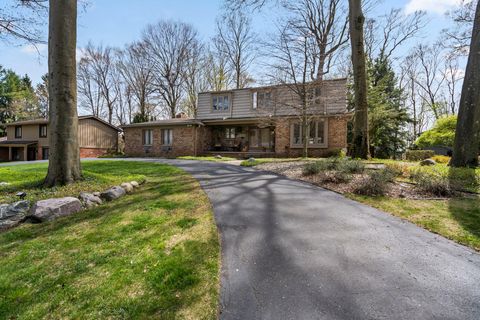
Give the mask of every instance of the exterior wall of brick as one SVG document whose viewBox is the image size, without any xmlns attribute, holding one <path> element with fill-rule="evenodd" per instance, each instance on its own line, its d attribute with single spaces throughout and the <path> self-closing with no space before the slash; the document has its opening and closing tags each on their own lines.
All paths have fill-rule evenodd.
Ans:
<svg viewBox="0 0 480 320">
<path fill-rule="evenodd" d="M 327 148 L 314 148 L 310 147 L 308 152 L 310 157 L 322 157 L 329 156 L 336 153 L 339 150 L 347 147 L 347 123 L 350 116 L 344 115 L 340 116 L 328 117 L 328 127 Z M 277 156 L 294 157 L 302 156 L 302 148 L 291 148 L 290 143 L 291 132 L 290 131 L 292 118 L 281 118 L 276 121 L 275 136 L 275 152 Z"/>
<path fill-rule="evenodd" d="M 212 144 L 212 129 L 208 126 L 202 126 L 196 127 L 190 124 L 189 126 L 161 127 L 157 126 L 149 127 L 128 127 L 124 128 L 125 143 L 125 152 L 127 156 L 156 157 L 171 157 L 199 155 L 211 150 Z M 348 115 L 335 116 L 327 117 L 328 127 L 327 147 L 319 148 L 309 147 L 309 155 L 315 157 L 321 157 L 333 155 L 340 150 L 347 147 L 347 124 L 349 117 Z M 286 117 L 276 119 L 275 136 L 275 156 L 284 157 L 297 157 L 302 155 L 302 148 L 292 148 L 290 144 L 290 124 L 295 119 Z M 173 130 L 173 141 L 172 146 L 167 147 L 161 145 L 161 132 L 162 128 L 168 128 Z M 143 146 L 143 130 L 148 129 L 153 130 L 153 141 L 152 146 Z"/>
<path fill-rule="evenodd" d="M 83 158 L 94 158 L 105 155 L 106 154 L 111 150 L 103 148 L 80 148 L 80 157 Z M 41 157 L 41 152 L 40 154 L 40 159 Z"/>
<path fill-rule="evenodd" d="M 174 157 L 191 155 L 195 155 L 195 146 L 197 146 L 197 151 L 202 149 L 201 143 L 202 132 L 202 128 L 196 128 L 192 126 L 164 127 L 163 129 L 173 129 L 173 137 L 172 146 L 163 146 L 161 143 L 161 131 L 162 127 L 146 127 L 130 127 L 124 128 L 125 142 L 125 153 L 130 156 L 155 157 Z M 153 130 L 153 137 L 152 146 L 143 146 L 143 130 L 148 129 Z"/>
</svg>

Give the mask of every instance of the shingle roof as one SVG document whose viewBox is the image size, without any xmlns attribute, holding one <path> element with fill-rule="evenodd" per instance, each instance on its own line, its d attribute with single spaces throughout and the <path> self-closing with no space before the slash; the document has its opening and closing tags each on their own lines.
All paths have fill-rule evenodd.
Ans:
<svg viewBox="0 0 480 320">
<path fill-rule="evenodd" d="M 176 126 L 193 125 L 197 124 L 198 125 L 202 125 L 204 124 L 200 121 L 195 119 L 186 119 L 177 118 L 173 119 L 159 120 L 154 121 L 139 123 L 137 123 L 126 125 L 121 126 L 122 128 L 139 127 L 164 126 Z"/>
</svg>

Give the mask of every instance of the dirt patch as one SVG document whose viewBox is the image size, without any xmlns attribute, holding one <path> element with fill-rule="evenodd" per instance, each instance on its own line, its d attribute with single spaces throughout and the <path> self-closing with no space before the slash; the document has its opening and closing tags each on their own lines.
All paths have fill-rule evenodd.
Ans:
<svg viewBox="0 0 480 320">
<path fill-rule="evenodd" d="M 257 169 L 272 172 L 285 176 L 289 178 L 304 181 L 342 194 L 349 193 L 354 193 L 355 188 L 358 186 L 360 181 L 364 179 L 369 170 L 375 170 L 382 169 L 384 166 L 366 166 L 366 173 L 360 174 L 352 174 L 352 179 L 348 182 L 337 182 L 325 181 L 325 176 L 330 174 L 329 172 L 305 176 L 302 172 L 306 161 L 298 161 L 294 162 L 276 162 L 261 164 L 254 167 Z M 430 194 L 421 193 L 416 189 L 414 184 L 400 181 L 390 182 L 389 185 L 388 190 L 385 196 L 395 198 L 420 199 L 424 200 L 429 199 L 435 200 L 440 199 L 448 199 L 448 197 L 437 197 Z M 457 194 L 454 196 L 469 196 L 462 194 Z"/>
</svg>

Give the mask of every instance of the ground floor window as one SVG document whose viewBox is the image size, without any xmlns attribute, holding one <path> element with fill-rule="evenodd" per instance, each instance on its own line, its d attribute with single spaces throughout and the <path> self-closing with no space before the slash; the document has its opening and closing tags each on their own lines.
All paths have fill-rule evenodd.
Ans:
<svg viewBox="0 0 480 320">
<path fill-rule="evenodd" d="M 43 147 L 42 150 L 42 159 L 44 160 L 48 160 L 49 158 L 49 148 Z"/>
<path fill-rule="evenodd" d="M 236 135 L 235 134 L 235 128 L 233 127 L 226 127 L 225 130 L 225 138 L 228 139 L 235 139 Z"/>
<path fill-rule="evenodd" d="M 307 142 L 309 146 L 314 147 L 326 147 L 327 128 L 327 124 L 326 119 L 317 119 L 309 122 L 307 128 Z M 296 122 L 291 125 L 291 142 L 292 146 L 297 147 L 303 146 L 303 126 L 300 122 Z"/>
<path fill-rule="evenodd" d="M 151 146 L 153 143 L 153 130 L 149 129 L 145 130 L 143 130 L 143 145 L 146 146 Z"/>
<path fill-rule="evenodd" d="M 171 129 L 162 129 L 161 134 L 162 132 L 162 145 L 167 146 L 168 146 L 172 145 L 173 139 L 173 130 Z"/>
</svg>

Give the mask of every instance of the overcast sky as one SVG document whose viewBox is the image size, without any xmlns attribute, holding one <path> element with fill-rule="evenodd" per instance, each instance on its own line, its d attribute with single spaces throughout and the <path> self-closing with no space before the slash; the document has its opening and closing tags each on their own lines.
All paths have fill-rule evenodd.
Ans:
<svg viewBox="0 0 480 320">
<path fill-rule="evenodd" d="M 78 47 L 80 52 L 82 47 L 90 40 L 94 43 L 122 47 L 127 43 L 140 38 L 141 32 L 147 24 L 156 22 L 162 19 L 178 20 L 192 24 L 196 28 L 203 39 L 208 40 L 215 33 L 215 18 L 221 13 L 223 0 L 89 0 L 90 5 L 79 13 L 78 30 Z M 436 40 L 440 30 L 450 22 L 445 18 L 444 13 L 458 5 L 459 0 L 385 0 L 370 13 L 372 17 L 381 15 L 389 12 L 391 8 L 401 8 L 408 14 L 418 10 L 426 10 L 430 21 L 427 28 L 423 33 L 423 38 L 409 42 L 409 46 L 419 41 L 426 42 Z M 47 71 L 46 46 L 39 46 L 40 54 L 31 46 L 23 45 L 6 44 L 0 42 L 0 63 L 3 67 L 11 69 L 20 74 L 28 74 L 35 83 L 39 82 L 41 77 Z M 270 9 L 254 15 L 253 20 L 256 32 L 261 33 L 272 29 L 275 18 L 275 10 Z M 13 0 L 0 0 L 0 7 L 12 1 Z"/>
</svg>

